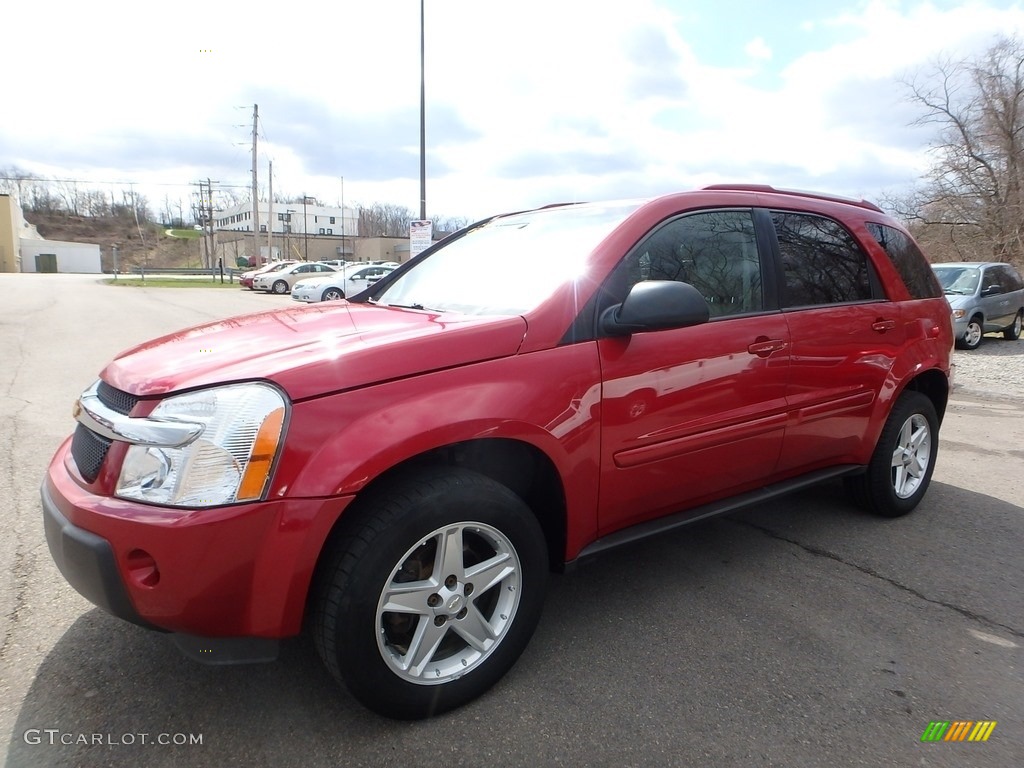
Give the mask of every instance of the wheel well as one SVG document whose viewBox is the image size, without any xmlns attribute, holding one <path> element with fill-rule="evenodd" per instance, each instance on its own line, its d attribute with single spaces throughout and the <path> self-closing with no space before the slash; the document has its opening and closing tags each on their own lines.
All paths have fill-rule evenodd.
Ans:
<svg viewBox="0 0 1024 768">
<path fill-rule="evenodd" d="M 933 404 L 940 423 L 942 422 L 949 396 L 948 381 L 945 375 L 938 370 L 933 369 L 923 372 L 909 382 L 904 390 L 920 392 L 929 398 Z"/>
<path fill-rule="evenodd" d="M 475 471 L 503 485 L 520 497 L 533 512 L 541 526 L 547 543 L 549 563 L 553 571 L 564 568 L 566 535 L 566 505 L 563 487 L 557 470 L 548 456 L 532 445 L 516 440 L 500 438 L 490 438 L 466 441 L 434 449 L 410 458 L 379 475 L 358 493 L 360 497 L 371 494 L 375 489 L 393 484 L 397 477 L 411 470 L 427 466 L 437 468 L 458 467 Z M 349 515 L 343 514 L 326 540 L 320 560 L 329 548 L 335 533 Z"/>
</svg>

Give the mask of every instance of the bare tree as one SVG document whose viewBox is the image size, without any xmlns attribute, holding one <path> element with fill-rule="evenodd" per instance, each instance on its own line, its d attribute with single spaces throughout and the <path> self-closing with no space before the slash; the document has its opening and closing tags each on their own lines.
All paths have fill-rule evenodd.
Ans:
<svg viewBox="0 0 1024 768">
<path fill-rule="evenodd" d="M 369 207 L 357 206 L 358 214 L 358 232 L 364 236 L 409 237 L 409 224 L 416 218 L 413 212 L 406 207 L 392 204 L 376 203 Z"/>
<path fill-rule="evenodd" d="M 944 59 L 906 83 L 912 101 L 923 111 L 916 124 L 933 126 L 938 130 L 932 146 L 934 162 L 924 186 L 907 199 L 895 202 L 895 211 L 911 220 L 926 247 L 931 243 L 958 259 L 1010 261 L 1024 266 L 1024 42 L 1016 38 L 1001 38 L 979 58 L 958 60 Z"/>
</svg>

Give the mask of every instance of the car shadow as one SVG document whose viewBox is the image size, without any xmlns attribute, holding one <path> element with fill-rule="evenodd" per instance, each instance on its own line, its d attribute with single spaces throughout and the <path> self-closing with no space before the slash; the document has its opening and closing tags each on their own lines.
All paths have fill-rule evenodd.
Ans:
<svg viewBox="0 0 1024 768">
<path fill-rule="evenodd" d="M 844 658 L 819 678 L 810 662 L 784 659 L 790 647 L 806 641 L 802 601 L 820 602 L 821 621 L 857 618 L 860 591 L 886 592 L 870 622 L 888 623 L 893 604 L 923 595 L 938 606 L 968 599 L 974 614 L 1004 622 L 1022 572 L 1014 542 L 1020 542 L 1022 509 L 1002 501 L 936 482 L 913 516 L 882 521 L 854 510 L 837 482 L 735 515 L 704 522 L 619 549 L 552 579 L 540 628 L 521 661 L 489 694 L 459 710 L 421 723 L 390 722 L 365 710 L 326 673 L 309 641 L 301 638 L 285 642 L 275 663 L 234 667 L 203 667 L 180 657 L 166 636 L 136 628 L 93 608 L 75 620 L 46 655 L 20 707 L 10 740 L 6 768 L 45 766 L 278 766 L 393 765 L 427 755 L 451 765 L 550 764 L 557 759 L 618 765 L 643 763 L 655 732 L 663 755 L 695 754 L 728 762 L 723 746 L 786 731 L 794 711 L 861 739 L 830 687 L 860 681 L 878 701 L 885 728 L 918 724 L 872 656 Z M 972 592 L 961 576 L 988 558 Z M 930 659 L 934 633 L 920 633 L 921 655 Z M 778 659 L 797 668 L 792 675 L 776 674 Z M 834 734 L 837 751 L 853 744 Z M 1013 563 L 1003 578 L 996 573 L 1002 562 Z M 162 736 L 187 743 L 153 743 Z M 902 614 L 891 619 L 900 627 L 908 621 Z M 934 562 L 937 550 L 945 554 L 939 568 Z"/>
</svg>

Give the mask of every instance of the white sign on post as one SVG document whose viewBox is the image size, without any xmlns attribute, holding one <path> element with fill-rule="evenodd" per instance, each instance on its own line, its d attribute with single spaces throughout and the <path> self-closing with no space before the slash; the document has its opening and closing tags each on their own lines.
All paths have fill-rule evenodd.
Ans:
<svg viewBox="0 0 1024 768">
<path fill-rule="evenodd" d="M 428 220 L 426 221 L 414 221 L 410 222 L 410 258 L 414 258 L 429 247 L 432 243 L 432 222 Z"/>
</svg>

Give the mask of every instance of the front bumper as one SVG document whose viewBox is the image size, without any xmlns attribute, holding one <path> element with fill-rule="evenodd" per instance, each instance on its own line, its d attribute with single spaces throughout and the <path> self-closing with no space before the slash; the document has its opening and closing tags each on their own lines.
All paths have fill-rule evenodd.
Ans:
<svg viewBox="0 0 1024 768">
<path fill-rule="evenodd" d="M 319 554 L 333 525 L 353 496 L 306 499 L 280 499 L 204 509 L 182 509 L 151 505 L 95 494 L 77 472 L 69 455 L 70 439 L 63 444 L 51 462 L 41 492 L 46 535 L 53 559 L 66 580 L 87 599 L 114 615 L 142 626 L 206 638 L 282 638 L 300 633 L 307 595 Z"/>
<path fill-rule="evenodd" d="M 966 315 L 961 318 L 952 318 L 954 338 L 959 339 L 963 339 L 967 331 L 968 321 L 969 319 Z"/>
<path fill-rule="evenodd" d="M 149 628 L 157 628 L 141 618 L 136 611 L 118 571 L 113 551 L 109 543 L 103 538 L 72 525 L 64 516 L 51 497 L 48 484 L 44 482 L 41 494 L 46 539 L 53 559 L 64 578 L 85 598 L 118 618 Z"/>
</svg>

